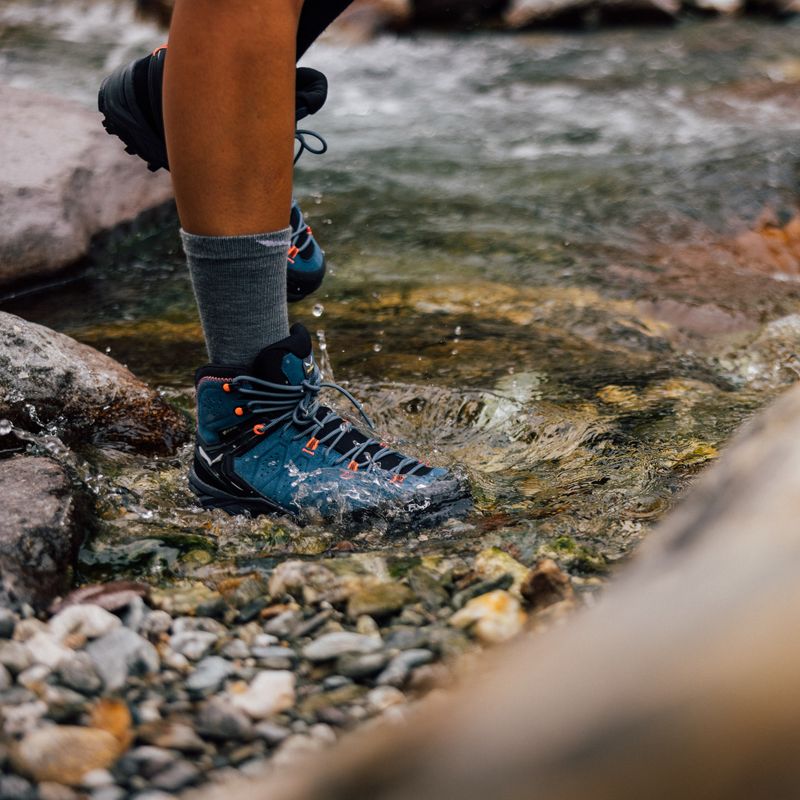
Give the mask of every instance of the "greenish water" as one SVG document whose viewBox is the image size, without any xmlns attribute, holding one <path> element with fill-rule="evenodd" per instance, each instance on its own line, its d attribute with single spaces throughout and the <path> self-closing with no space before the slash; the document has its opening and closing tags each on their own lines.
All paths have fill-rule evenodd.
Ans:
<svg viewBox="0 0 800 800">
<path fill-rule="evenodd" d="M 328 137 L 331 152 L 322 158 L 304 157 L 297 175 L 297 195 L 329 258 L 332 273 L 317 296 L 291 309 L 325 344 L 328 370 L 365 400 L 381 429 L 441 462 L 464 465 L 474 485 L 477 512 L 464 522 L 388 540 L 376 529 L 354 537 L 356 551 L 381 551 L 394 559 L 502 545 L 529 561 L 540 551 L 555 554 L 577 574 L 601 574 L 634 546 L 740 424 L 795 377 L 794 354 L 800 347 L 799 243 L 775 234 L 765 249 L 743 235 L 770 219 L 777 230 L 797 212 L 800 125 L 798 27 L 747 22 L 714 22 L 661 30 L 619 30 L 588 35 L 423 35 L 350 47 L 320 44 L 305 62 L 329 73 L 330 103 L 310 125 Z M 343 531 L 300 529 L 281 521 L 232 519 L 195 508 L 184 479 L 189 452 L 158 462 L 110 451 L 85 453 L 95 473 L 104 530 L 82 556 L 87 577 L 127 574 L 209 580 L 293 553 L 313 555 L 345 548 Z M 2 308 L 61 330 L 110 353 L 186 408 L 191 408 L 191 374 L 205 356 L 171 211 L 100 242 L 76 282 L 54 292 L 7 301 Z M 78 59 L 76 42 L 56 26 L 29 19 L 0 31 L 0 73 L 21 85 L 41 85 L 89 101 L 97 78 L 111 61 L 150 44 L 146 25 L 113 46 L 114 15 L 81 32 L 92 59 Z M 63 71 L 43 68 L 47 58 L 65 64 Z"/>
</svg>

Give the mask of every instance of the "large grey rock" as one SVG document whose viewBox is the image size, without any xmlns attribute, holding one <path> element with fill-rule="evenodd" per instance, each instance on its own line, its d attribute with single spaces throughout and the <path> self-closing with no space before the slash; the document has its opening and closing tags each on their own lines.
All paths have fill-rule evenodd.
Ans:
<svg viewBox="0 0 800 800">
<path fill-rule="evenodd" d="M 0 285 L 53 273 L 84 255 L 93 234 L 133 218 L 141 212 L 164 202 L 172 195 L 167 175 L 151 175 L 140 160 L 126 155 L 119 141 L 105 134 L 98 113 L 57 97 L 0 85 L 0 105 L 3 109 L 3 124 L 0 128 L 0 220 Z"/>
<path fill-rule="evenodd" d="M 21 428 L 36 431 L 43 425 L 54 424 L 66 441 L 89 440 L 98 444 L 115 444 L 142 450 L 169 451 L 188 437 L 187 420 L 119 363 L 90 347 L 49 329 L 0 311 L 0 419 L 7 418 Z"/>
<path fill-rule="evenodd" d="M 0 516 L 0 585 L 7 600 L 27 603 L 42 609 L 70 586 L 71 567 L 82 537 L 82 532 L 79 526 L 69 478 L 60 465 L 45 457 L 16 456 L 10 459 L 0 460 L 0 495 L 3 499 L 3 512 Z"/>
</svg>

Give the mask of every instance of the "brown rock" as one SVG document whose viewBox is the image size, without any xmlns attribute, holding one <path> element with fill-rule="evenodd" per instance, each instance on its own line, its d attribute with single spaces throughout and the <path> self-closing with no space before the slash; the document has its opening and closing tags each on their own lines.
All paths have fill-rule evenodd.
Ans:
<svg viewBox="0 0 800 800">
<path fill-rule="evenodd" d="M 90 714 L 90 723 L 92 728 L 110 733 L 120 743 L 120 750 L 127 749 L 132 740 L 132 719 L 130 711 L 126 703 L 122 700 L 110 698 L 102 698 L 93 707 Z"/>
<path fill-rule="evenodd" d="M 0 587 L 5 600 L 28 603 L 37 608 L 44 608 L 57 596 L 68 589 L 74 560 L 82 538 L 69 478 L 60 465 L 46 457 L 18 456 L 0 461 L 0 496 L 3 500 L 3 513 L 0 517 Z"/>
<path fill-rule="evenodd" d="M 554 560 L 545 558 L 541 560 L 531 569 L 521 587 L 521 594 L 528 606 L 533 611 L 539 610 L 556 603 L 573 598 L 574 594 L 569 576 L 561 570 Z"/>
<path fill-rule="evenodd" d="M 47 781 L 70 785 L 78 785 L 87 773 L 96 769 L 105 769 L 112 765 L 121 752 L 118 740 L 106 731 L 74 726 L 51 726 L 28 733 L 12 750 L 12 763 L 16 770 L 28 776 L 37 782 Z"/>
<path fill-rule="evenodd" d="M 188 438 L 188 425 L 185 417 L 166 403 L 128 370 L 109 357 L 64 335 L 0 311 L 0 419 L 6 418 L 23 429 L 38 431 L 42 425 L 55 424 L 61 436 L 68 441 L 88 440 L 97 444 L 111 444 L 137 450 L 170 451 Z"/>
<path fill-rule="evenodd" d="M 416 597 L 412 591 L 400 583 L 387 582 L 364 586 L 353 593 L 348 600 L 347 613 L 353 620 L 362 615 L 380 618 L 398 612 L 406 605 L 415 601 Z"/>
</svg>

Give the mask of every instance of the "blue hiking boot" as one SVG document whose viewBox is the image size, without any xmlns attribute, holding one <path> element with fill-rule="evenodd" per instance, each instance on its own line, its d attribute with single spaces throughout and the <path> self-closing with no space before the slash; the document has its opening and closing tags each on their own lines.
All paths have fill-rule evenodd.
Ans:
<svg viewBox="0 0 800 800">
<path fill-rule="evenodd" d="M 352 402 L 371 429 L 371 424 L 358 401 L 336 384 L 323 382 L 313 356 L 311 339 L 303 325 L 295 324 L 288 337 L 262 350 L 246 373 L 241 368 L 209 365 L 196 372 L 198 429 L 195 455 L 189 478 L 190 486 L 205 508 L 220 508 L 232 514 L 284 513 L 303 521 L 322 520 L 346 521 L 381 518 L 415 526 L 462 515 L 472 506 L 467 483 L 444 468 L 433 467 L 396 451 L 357 428 L 320 402 L 319 395 L 323 389 L 335 389 Z"/>
<path fill-rule="evenodd" d="M 152 171 L 169 168 L 164 131 L 162 96 L 162 85 L 167 49 L 165 45 L 143 58 L 120 67 L 103 80 L 98 95 L 98 105 L 107 132 L 121 139 L 128 153 L 140 156 Z M 299 207 L 293 200 L 290 222 L 291 228 L 291 245 L 287 261 L 287 297 L 290 302 L 301 300 L 321 285 L 326 271 L 325 256 L 305 222 Z M 295 113 L 297 121 L 316 112 L 323 106 L 327 96 L 327 80 L 321 72 L 310 68 L 298 68 L 296 75 Z M 305 150 L 319 155 L 327 150 L 325 140 L 313 131 L 298 129 L 295 134 L 300 146 L 295 159 L 295 164 Z M 319 140 L 319 146 L 308 144 L 309 135 Z"/>
</svg>

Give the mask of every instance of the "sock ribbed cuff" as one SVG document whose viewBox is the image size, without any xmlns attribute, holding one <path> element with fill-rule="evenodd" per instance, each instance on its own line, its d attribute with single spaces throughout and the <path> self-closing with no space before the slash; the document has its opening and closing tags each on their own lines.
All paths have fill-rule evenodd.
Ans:
<svg viewBox="0 0 800 800">
<path fill-rule="evenodd" d="M 291 239 L 291 228 L 287 227 L 280 230 L 266 233 L 237 236 L 208 236 L 191 234 L 182 229 L 180 233 L 185 253 L 191 258 L 221 260 L 245 259 L 258 258 L 279 250 L 288 251 Z"/>
</svg>

